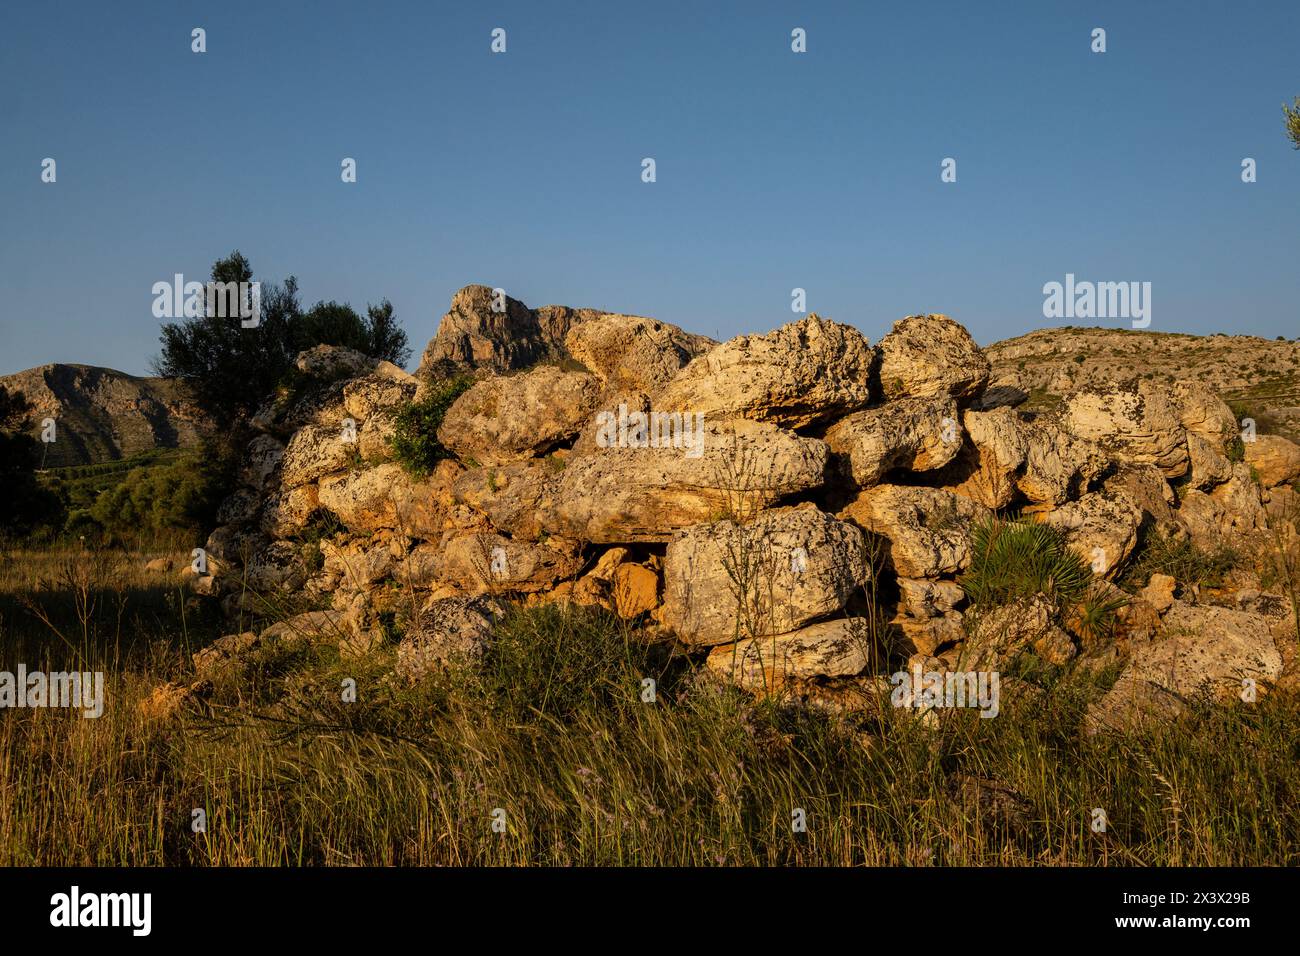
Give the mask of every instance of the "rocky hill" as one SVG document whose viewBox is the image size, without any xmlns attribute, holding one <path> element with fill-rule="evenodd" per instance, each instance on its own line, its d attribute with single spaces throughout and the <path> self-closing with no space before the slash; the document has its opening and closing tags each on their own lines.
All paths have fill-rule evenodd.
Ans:
<svg viewBox="0 0 1300 956">
<path fill-rule="evenodd" d="M 1075 389 L 1130 378 L 1165 384 L 1196 381 L 1205 385 L 1243 414 L 1255 418 L 1266 429 L 1300 441 L 1300 340 L 1274 340 L 1238 335 L 1199 336 L 1138 330 L 1069 327 L 1041 330 L 989 346 L 986 352 L 993 366 L 993 384 L 1018 386 L 1032 395 L 1035 402 L 1050 402 Z"/>
<path fill-rule="evenodd" d="M 1217 395 L 1245 378 L 1210 379 L 1192 360 L 1223 343 L 1168 339 L 1187 366 L 1162 362 L 1123 382 L 1103 376 L 1102 341 L 1114 369 L 1128 336 L 1054 332 L 992 348 L 998 371 L 961 325 L 942 315 L 908 316 L 875 345 L 853 328 L 811 314 L 773 331 L 716 344 L 654 319 L 587 310 L 492 308 L 491 290 L 471 286 L 457 294 L 417 376 L 343 349 L 319 347 L 297 359 L 308 386 L 261 409 L 243 464 L 242 487 L 223 504 L 199 587 L 232 614 L 257 614 L 292 601 L 315 608 L 264 630 L 231 635 L 195 657 L 200 673 L 229 665 L 258 644 L 299 640 L 336 642 L 344 657 L 392 654 L 394 680 L 410 681 L 483 653 L 505 601 L 601 605 L 721 679 L 758 691 L 781 688 L 820 706 L 861 709 L 890 698 L 891 674 L 993 675 L 1025 656 L 1047 666 L 1117 668 L 1122 676 L 1088 718 L 1094 730 L 1167 715 L 1203 690 L 1233 701 L 1246 679 L 1266 691 L 1294 672 L 1294 579 L 1265 559 L 1295 545 L 1300 447 L 1275 434 L 1243 442 L 1236 414 Z M 937 706 L 913 686 L 893 703 L 932 717 Z M 1282 378 L 1285 366 L 1261 346 L 1251 365 Z M 425 430 L 413 447 L 392 441 L 413 415 Z M 1056 400 L 1027 405 L 1017 385 L 1055 390 Z M 1084 359 L 1048 373 L 1053 347 Z"/>
<path fill-rule="evenodd" d="M 41 421 L 50 417 L 56 422 L 55 441 L 45 445 L 44 468 L 94 464 L 128 457 L 155 448 L 185 447 L 197 443 L 203 427 L 203 414 L 188 400 L 179 384 L 165 379 L 133 376 L 107 368 L 73 364 L 51 364 L 0 377 L 0 386 L 22 393 L 33 407 L 31 415 L 35 433 L 39 434 Z"/>
</svg>

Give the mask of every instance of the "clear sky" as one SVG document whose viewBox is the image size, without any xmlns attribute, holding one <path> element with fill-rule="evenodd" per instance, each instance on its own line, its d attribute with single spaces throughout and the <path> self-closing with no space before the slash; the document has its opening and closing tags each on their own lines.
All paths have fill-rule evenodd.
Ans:
<svg viewBox="0 0 1300 956">
<path fill-rule="evenodd" d="M 791 288 L 806 288 L 808 309 L 857 326 L 874 341 L 905 313 L 950 313 L 985 343 L 1056 323 L 1043 317 L 1043 284 L 1064 279 L 1152 282 L 1151 330 L 1300 336 L 1300 156 L 1284 138 L 1281 105 L 1300 93 L 1300 2 L 1270 2 L 716 2 L 175 2 L 168 2 L 8 4 L 0 45 L 0 374 L 52 361 L 97 364 L 142 374 L 159 347 L 151 286 L 176 274 L 204 280 L 213 260 L 239 247 L 264 281 L 297 274 L 304 300 L 393 301 L 418 356 L 457 287 L 476 282 L 502 287 L 531 306 L 556 303 L 651 315 L 715 337 L 768 330 L 790 320 Z M 357 183 L 341 182 L 342 158 L 357 159 Z M 207 53 L 191 53 L 192 28 L 206 29 Z M 1242 158 L 1256 159 L 1258 182 L 1241 182 Z M 43 158 L 57 160 L 57 183 L 41 183 Z M 939 181 L 944 158 L 957 159 L 957 182 Z M 807 30 L 807 53 L 791 52 L 793 28 Z M 506 29 L 506 53 L 489 51 L 494 27 Z M 1106 29 L 1106 53 L 1090 51 L 1093 27 Z M 642 158 L 655 158 L 657 182 L 641 182 Z"/>
</svg>

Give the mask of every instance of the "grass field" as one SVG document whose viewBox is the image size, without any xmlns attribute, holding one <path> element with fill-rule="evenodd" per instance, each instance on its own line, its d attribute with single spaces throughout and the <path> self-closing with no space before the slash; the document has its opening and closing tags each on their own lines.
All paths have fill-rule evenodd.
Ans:
<svg viewBox="0 0 1300 956">
<path fill-rule="evenodd" d="M 144 721 L 136 704 L 161 682 L 194 680 L 189 654 L 223 630 L 187 597 L 179 576 L 144 572 L 146 553 L 8 552 L 0 566 L 0 616 L 4 668 L 105 670 L 106 713 L 93 720 L 59 709 L 21 709 L 0 713 L 0 862 L 12 865 L 322 865 L 385 864 L 633 865 L 868 864 L 1222 865 L 1300 864 L 1300 708 L 1280 694 L 1249 707 L 1195 706 L 1173 727 L 1141 737 L 1085 736 L 1079 727 L 1083 710 L 1108 681 L 1046 670 L 1004 681 L 1002 714 L 990 721 L 956 710 L 934 731 L 881 702 L 854 717 L 837 717 L 775 699 L 755 699 L 703 679 L 695 664 L 601 614 L 552 607 L 512 611 L 481 667 L 453 670 L 410 688 L 388 680 L 392 647 L 363 660 L 342 661 L 332 644 L 268 648 L 249 665 L 216 681 L 206 704 L 171 722 Z M 358 701 L 341 701 L 343 678 L 356 680 Z M 654 703 L 640 699 L 645 676 L 658 681 Z M 196 808 L 206 814 L 206 833 L 191 828 Z M 1095 808 L 1106 814 L 1106 832 L 1094 832 Z M 802 810 L 806 831 L 791 825 Z"/>
</svg>

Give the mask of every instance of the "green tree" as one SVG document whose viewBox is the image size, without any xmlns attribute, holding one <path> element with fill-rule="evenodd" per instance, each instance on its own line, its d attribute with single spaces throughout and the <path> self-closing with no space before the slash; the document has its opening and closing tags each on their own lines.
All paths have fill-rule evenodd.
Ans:
<svg viewBox="0 0 1300 956">
<path fill-rule="evenodd" d="M 1283 105 L 1287 134 L 1296 149 L 1300 149 L 1300 96 L 1296 96 L 1293 106 Z"/>
<path fill-rule="evenodd" d="M 301 308 L 296 279 L 290 276 L 281 284 L 262 285 L 259 323 L 246 329 L 238 316 L 207 315 L 166 323 L 161 330 L 161 354 L 153 363 L 156 374 L 183 381 L 223 432 L 243 423 L 288 375 L 298 352 L 322 344 L 345 346 L 402 365 L 410 355 L 405 334 L 396 324 L 389 301 L 370 307 L 364 319 L 346 303 L 320 302 L 305 314 Z M 212 265 L 212 282 L 252 282 L 254 273 L 248 259 L 237 250 Z"/>
<path fill-rule="evenodd" d="M 411 354 L 406 333 L 396 322 L 393 306 L 389 300 L 385 298 L 377 305 L 368 305 L 366 322 L 369 339 L 369 347 L 368 354 L 383 358 L 399 366 L 404 366 Z"/>
<path fill-rule="evenodd" d="M 293 330 L 294 347 L 300 351 L 323 342 L 347 347 L 371 356 L 389 361 L 400 366 L 404 365 L 410 354 L 405 333 L 395 322 L 392 304 L 386 299 L 378 306 L 369 306 L 366 317 L 360 316 L 351 306 L 332 301 L 320 302 L 296 320 Z"/>
<path fill-rule="evenodd" d="M 238 316 L 207 315 L 164 324 L 161 332 L 162 352 L 153 364 L 157 374 L 184 382 L 198 402 L 213 418 L 219 429 L 225 430 L 248 418 L 289 369 L 294 355 L 289 354 L 293 321 L 300 313 L 296 280 L 290 276 L 283 285 L 262 288 L 259 324 L 246 329 Z M 247 259 L 237 250 L 214 264 L 210 274 L 213 282 L 252 282 L 254 273 Z"/>
<path fill-rule="evenodd" d="M 90 511 L 91 516 L 105 530 L 120 536 L 131 537 L 177 531 L 191 532 L 199 535 L 214 523 L 215 506 L 222 498 L 227 482 L 209 455 L 202 453 L 191 453 L 165 466 L 134 467 L 119 484 L 100 493 Z"/>
</svg>

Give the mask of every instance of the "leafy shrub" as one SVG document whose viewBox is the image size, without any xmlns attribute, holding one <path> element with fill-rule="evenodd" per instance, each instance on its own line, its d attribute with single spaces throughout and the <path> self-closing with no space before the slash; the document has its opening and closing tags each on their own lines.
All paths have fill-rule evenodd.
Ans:
<svg viewBox="0 0 1300 956">
<path fill-rule="evenodd" d="M 1069 630 L 1080 638 L 1085 644 L 1104 641 L 1113 635 L 1118 612 L 1130 602 L 1126 597 L 1114 597 L 1099 587 L 1089 587 L 1082 599 L 1067 611 L 1067 625 Z"/>
<path fill-rule="evenodd" d="M 969 572 L 957 579 L 973 605 L 986 607 L 1004 605 L 1042 595 L 1051 603 L 1056 622 L 1087 643 L 1105 639 L 1114 632 L 1117 613 L 1129 600 L 1114 596 L 1099 584 L 1088 564 L 1068 546 L 1064 531 L 1048 525 L 992 516 L 973 526 L 971 534 L 973 557 Z"/>
<path fill-rule="evenodd" d="M 396 416 L 393 436 L 388 440 L 396 459 L 408 473 L 417 478 L 426 477 L 440 461 L 454 456 L 437 440 L 437 432 L 447 411 L 459 396 L 474 383 L 470 376 L 458 376 L 439 383 L 431 388 L 426 398 L 406 406 Z"/>
<path fill-rule="evenodd" d="M 198 533 L 213 523 L 216 508 L 225 490 L 223 477 L 208 457 L 201 454 L 187 454 L 161 466 L 144 466 L 131 469 L 120 484 L 102 491 L 88 513 L 107 533 L 128 538 L 178 531 Z"/>
<path fill-rule="evenodd" d="M 971 531 L 973 557 L 969 571 L 957 579 L 973 604 L 983 606 L 1004 605 L 1042 593 L 1059 609 L 1072 606 L 1084 597 L 1092 577 L 1091 569 L 1079 556 L 1069 549 L 1063 531 L 1048 525 L 992 516 L 974 524 Z"/>
</svg>

